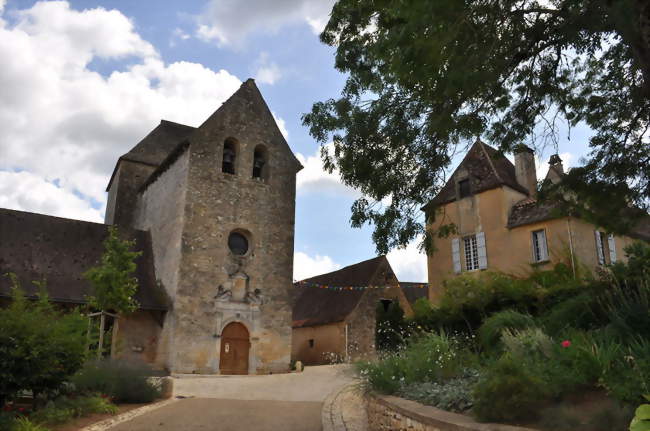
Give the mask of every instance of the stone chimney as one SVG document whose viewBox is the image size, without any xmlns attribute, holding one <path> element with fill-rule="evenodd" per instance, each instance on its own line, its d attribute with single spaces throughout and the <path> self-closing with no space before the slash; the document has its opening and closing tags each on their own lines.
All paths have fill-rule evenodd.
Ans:
<svg viewBox="0 0 650 431">
<path fill-rule="evenodd" d="M 533 150 L 525 145 L 521 144 L 516 147 L 514 151 L 515 157 L 515 170 L 517 182 L 529 191 L 529 196 L 535 199 L 537 182 L 535 162 Z"/>
</svg>

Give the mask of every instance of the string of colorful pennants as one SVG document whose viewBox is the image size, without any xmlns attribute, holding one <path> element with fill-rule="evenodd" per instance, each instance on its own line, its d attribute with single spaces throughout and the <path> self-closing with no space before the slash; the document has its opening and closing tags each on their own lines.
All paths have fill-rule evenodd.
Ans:
<svg viewBox="0 0 650 431">
<path fill-rule="evenodd" d="M 294 283 L 300 287 L 312 287 L 324 289 L 337 290 L 347 290 L 351 291 L 355 290 L 374 289 L 382 289 L 396 287 L 391 285 L 381 286 L 336 286 L 326 285 L 305 281 L 299 281 Z M 426 288 L 429 286 L 425 283 L 420 284 L 411 284 L 408 286 L 403 286 L 406 287 Z M 397 286 L 402 287 L 402 285 L 400 284 Z"/>
</svg>

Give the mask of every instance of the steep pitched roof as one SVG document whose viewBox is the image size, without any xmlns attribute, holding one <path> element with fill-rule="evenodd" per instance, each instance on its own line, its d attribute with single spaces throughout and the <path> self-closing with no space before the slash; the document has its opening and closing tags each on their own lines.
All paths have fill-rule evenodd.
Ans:
<svg viewBox="0 0 650 431">
<path fill-rule="evenodd" d="M 393 273 L 385 256 L 380 256 L 345 267 L 339 270 L 307 279 L 295 284 L 293 288 L 301 290 L 293 308 L 293 327 L 302 327 L 319 325 L 344 321 L 355 308 L 365 293 L 367 287 L 372 285 L 378 275 L 384 271 Z M 364 289 L 343 290 L 317 287 L 316 286 L 351 287 L 363 287 Z"/>
<path fill-rule="evenodd" d="M 534 199 L 526 198 L 516 203 L 511 209 L 508 219 L 507 227 L 512 228 L 545 220 L 561 217 L 561 215 L 558 211 L 558 205 L 551 202 L 540 202 Z"/>
<path fill-rule="evenodd" d="M 108 236 L 108 226 L 101 224 L 6 209 L 0 209 L 0 288 L 0 296 L 11 296 L 11 283 L 6 273 L 16 274 L 23 289 L 32 297 L 38 291 L 31 281 L 45 279 L 48 292 L 52 301 L 79 304 L 86 302 L 85 296 L 92 294 L 90 284 L 81 276 L 85 271 L 98 263 L 103 252 L 103 240 Z M 136 240 L 135 249 L 143 254 L 136 259 L 137 267 L 135 275 L 139 282 L 139 288 L 135 296 L 142 309 L 163 310 L 167 308 L 165 296 L 156 285 L 150 237 L 147 232 L 120 228 L 121 236 Z"/>
<path fill-rule="evenodd" d="M 141 163 L 153 166 L 159 166 L 180 142 L 188 138 L 197 128 L 165 120 L 161 120 L 160 124 L 156 127 L 128 152 L 120 157 L 116 163 L 115 167 L 105 191 L 109 190 L 119 165 L 120 161 L 125 160 Z"/>
<path fill-rule="evenodd" d="M 423 208 L 424 210 L 456 200 L 456 180 L 459 172 L 467 172 L 472 193 L 477 193 L 505 185 L 528 196 L 527 189 L 517 182 L 514 165 L 508 159 L 493 148 L 478 139 L 472 146 L 464 158 L 445 185 L 435 197 Z"/>
<path fill-rule="evenodd" d="M 270 127 L 279 142 L 281 147 L 295 162 L 297 171 L 303 168 L 288 144 L 280 130 L 275 119 L 253 79 L 247 79 L 234 94 L 231 96 L 210 116 L 200 125 L 198 129 L 203 129 L 216 122 L 220 116 L 225 115 L 228 111 L 233 110 L 241 116 L 242 107 L 245 107 L 246 115 L 254 115 L 258 121 L 262 121 Z"/>
</svg>

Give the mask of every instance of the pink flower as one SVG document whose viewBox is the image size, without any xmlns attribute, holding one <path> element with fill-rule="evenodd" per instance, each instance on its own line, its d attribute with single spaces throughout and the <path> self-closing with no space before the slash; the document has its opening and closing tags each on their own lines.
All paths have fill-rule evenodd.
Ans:
<svg viewBox="0 0 650 431">
<path fill-rule="evenodd" d="M 571 343 L 569 340 L 565 340 L 561 342 L 561 346 L 564 348 L 566 348 L 570 347 Z"/>
</svg>

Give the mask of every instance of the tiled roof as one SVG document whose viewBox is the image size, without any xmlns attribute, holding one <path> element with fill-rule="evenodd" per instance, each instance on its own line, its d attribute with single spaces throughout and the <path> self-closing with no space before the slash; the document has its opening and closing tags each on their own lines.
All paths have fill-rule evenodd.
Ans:
<svg viewBox="0 0 650 431">
<path fill-rule="evenodd" d="M 559 212 L 557 204 L 548 202 L 542 203 L 530 198 L 526 198 L 516 203 L 511 210 L 508 219 L 507 227 L 512 228 L 523 225 L 534 223 L 545 220 L 561 217 L 563 215 Z"/>
<path fill-rule="evenodd" d="M 106 191 L 108 191 L 113 180 L 119 164 L 121 160 L 127 160 L 154 166 L 159 166 L 180 143 L 189 137 L 197 128 L 165 120 L 161 120 L 160 124 L 155 128 L 128 152 L 120 157 L 117 162 L 108 184 Z"/>
<path fill-rule="evenodd" d="M 456 200 L 456 183 L 459 172 L 467 172 L 472 193 L 478 193 L 504 185 L 508 186 L 528 196 L 527 189 L 517 182 L 514 165 L 504 156 L 495 149 L 477 139 L 463 160 L 456 169 L 450 178 L 440 191 L 423 209 L 436 207 Z"/>
<path fill-rule="evenodd" d="M 380 275 L 381 269 L 388 265 L 387 271 L 393 272 L 385 256 L 381 256 L 352 265 L 336 271 L 310 278 L 296 283 L 294 288 L 301 290 L 293 308 L 293 327 L 313 326 L 343 321 L 354 310 L 367 289 L 360 289 L 346 290 L 317 287 L 315 286 L 344 287 L 365 287 L 372 286 L 373 281 Z"/>
<path fill-rule="evenodd" d="M 6 273 L 16 274 L 22 287 L 30 297 L 38 291 L 31 281 L 45 279 L 47 290 L 51 299 L 56 302 L 85 303 L 86 297 L 92 293 L 90 283 L 83 278 L 82 274 L 100 261 L 103 250 L 103 240 L 108 236 L 108 226 L 101 224 L 6 209 L 0 209 L 0 288 L 0 296 L 11 296 L 11 283 Z M 137 266 L 135 275 L 139 282 L 139 288 L 135 296 L 142 309 L 163 310 L 167 308 L 165 294 L 156 286 L 150 237 L 147 232 L 120 228 L 121 236 L 136 240 L 135 250 L 143 252 L 136 260 Z"/>
</svg>

